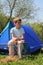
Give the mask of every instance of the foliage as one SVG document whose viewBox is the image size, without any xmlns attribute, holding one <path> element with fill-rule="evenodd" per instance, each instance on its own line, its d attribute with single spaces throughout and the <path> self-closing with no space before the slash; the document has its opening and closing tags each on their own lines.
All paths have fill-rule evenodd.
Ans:
<svg viewBox="0 0 43 65">
<path fill-rule="evenodd" d="M 7 20 L 9 16 L 5 16 L 5 15 L 1 13 L 0 16 L 0 34 L 5 27 L 7 22 Z M 11 20 L 13 19 L 12 17 Z"/>
<path fill-rule="evenodd" d="M 37 23 L 33 23 L 35 24 L 30 24 L 30 25 L 36 33 L 40 38 L 43 42 L 43 34 L 42 31 L 43 33 L 42 27 L 42 23 L 37 24 L 39 23 Z"/>
</svg>

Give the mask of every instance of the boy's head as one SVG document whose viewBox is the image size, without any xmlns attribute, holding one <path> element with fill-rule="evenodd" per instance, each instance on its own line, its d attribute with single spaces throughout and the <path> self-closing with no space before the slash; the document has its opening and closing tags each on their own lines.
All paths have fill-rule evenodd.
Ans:
<svg viewBox="0 0 43 65">
<path fill-rule="evenodd" d="M 13 21 L 16 27 L 19 28 L 21 27 L 21 19 L 18 17 L 17 17 L 13 19 Z"/>
</svg>

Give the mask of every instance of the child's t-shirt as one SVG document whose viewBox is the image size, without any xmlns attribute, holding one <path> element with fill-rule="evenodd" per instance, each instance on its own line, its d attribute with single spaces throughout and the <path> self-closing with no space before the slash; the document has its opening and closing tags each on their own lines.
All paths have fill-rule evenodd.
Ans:
<svg viewBox="0 0 43 65">
<path fill-rule="evenodd" d="M 11 34 L 14 33 L 15 37 L 20 38 L 22 35 L 23 34 L 25 33 L 23 28 L 21 27 L 20 29 L 16 29 L 16 27 L 13 27 L 10 31 Z"/>
</svg>

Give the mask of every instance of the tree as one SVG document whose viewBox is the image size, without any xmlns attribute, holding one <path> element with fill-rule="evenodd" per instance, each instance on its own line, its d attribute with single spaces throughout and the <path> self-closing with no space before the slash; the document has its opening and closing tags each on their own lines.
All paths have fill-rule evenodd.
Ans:
<svg viewBox="0 0 43 65">
<path fill-rule="evenodd" d="M 0 32 L 2 31 L 3 25 L 2 27 L 1 17 L 2 12 L 3 14 L 3 9 L 1 3 L 0 5 Z"/>
<path fill-rule="evenodd" d="M 30 19 L 34 17 L 34 13 L 33 15 L 34 11 L 33 0 L 5 0 L 4 4 L 5 14 L 6 16 L 6 12 L 9 16 L 9 17 L 7 21 L 8 22 L 11 18 L 13 14 L 14 17 L 18 17 L 17 16 L 24 18 L 23 19 L 25 18 Z"/>
<path fill-rule="evenodd" d="M 4 12 L 3 11 L 3 8 L 1 4 L 0 5 L 0 13 Z"/>
<path fill-rule="evenodd" d="M 0 15 L 0 19 L 1 23 L 0 23 L 0 27 L 2 30 L 11 19 L 13 16 L 16 17 L 17 17 L 17 16 L 22 18 L 23 19 L 27 19 L 28 20 L 34 17 L 35 10 L 34 12 L 35 9 L 34 8 L 33 0 L 3 0 L 3 3 L 0 3 L 1 4 L 1 8 L 0 8 L 2 13 Z M 3 25 L 2 23 L 3 21 L 4 23 Z M 6 17 L 7 15 L 7 19 Z M 0 1 L 1 1 L 2 0 L 0 0 Z M 2 11 L 3 11 L 4 12 L 2 12 Z"/>
</svg>

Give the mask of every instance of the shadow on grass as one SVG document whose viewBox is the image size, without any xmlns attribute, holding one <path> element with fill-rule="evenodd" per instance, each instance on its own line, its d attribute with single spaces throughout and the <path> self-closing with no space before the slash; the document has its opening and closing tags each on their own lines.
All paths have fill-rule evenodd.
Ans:
<svg viewBox="0 0 43 65">
<path fill-rule="evenodd" d="M 8 50 L 6 50 L 0 49 L 0 55 L 8 55 L 9 51 L 8 53 Z"/>
<path fill-rule="evenodd" d="M 36 51 L 36 52 L 23 55 L 23 59 L 27 59 L 25 60 L 29 59 L 33 60 L 37 59 L 37 58 L 41 52 L 40 53 L 40 49 Z"/>
</svg>

